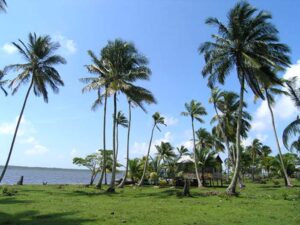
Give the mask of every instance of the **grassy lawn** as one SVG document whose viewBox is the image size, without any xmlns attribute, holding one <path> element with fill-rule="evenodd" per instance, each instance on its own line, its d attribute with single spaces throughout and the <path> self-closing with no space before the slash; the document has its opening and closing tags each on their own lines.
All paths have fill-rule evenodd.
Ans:
<svg viewBox="0 0 300 225">
<path fill-rule="evenodd" d="M 236 224 L 259 224 L 266 225 L 270 224 L 295 225 L 300 224 L 300 182 L 293 181 L 296 187 L 288 189 L 282 187 L 276 187 L 272 184 L 254 184 L 248 183 L 246 189 L 241 191 L 240 197 L 229 197 L 222 194 L 226 188 L 214 188 L 192 189 L 192 197 L 180 197 L 181 189 L 148 187 L 140 188 L 127 187 L 123 190 L 118 189 L 116 194 L 107 194 L 102 191 L 77 185 L 60 186 L 56 185 L 36 186 L 31 185 L 7 187 L 10 191 L 13 189 L 18 192 L 11 196 L 3 195 L 3 186 L 0 191 L 0 225 L 83 225 L 106 224 L 142 224 L 185 225 Z"/>
</svg>

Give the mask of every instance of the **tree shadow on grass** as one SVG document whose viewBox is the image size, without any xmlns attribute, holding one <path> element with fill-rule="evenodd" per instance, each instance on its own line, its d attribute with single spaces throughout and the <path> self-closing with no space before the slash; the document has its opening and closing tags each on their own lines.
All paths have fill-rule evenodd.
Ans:
<svg viewBox="0 0 300 225">
<path fill-rule="evenodd" d="M 13 214 L 11 214 L 0 212 L 0 224 L 3 225 L 57 225 L 80 225 L 85 223 L 86 222 L 91 222 L 95 220 L 91 219 L 85 219 L 81 218 L 78 216 L 76 216 L 76 212 L 57 213 L 41 214 L 37 211 L 22 211 L 24 212 Z"/>
<path fill-rule="evenodd" d="M 134 194 L 134 197 L 151 197 L 164 198 L 168 198 L 174 196 L 178 198 L 184 198 L 187 196 L 183 196 L 183 189 L 176 188 L 176 189 L 157 190 L 156 192 L 150 192 L 152 193 L 146 192 L 138 192 Z M 220 194 L 220 193 L 215 191 L 197 192 L 191 191 L 191 195 L 188 197 L 205 197 L 214 196 Z"/>
<path fill-rule="evenodd" d="M 34 201 L 28 200 L 18 200 L 14 198 L 9 197 L 7 198 L 1 198 L 0 201 L 0 205 L 13 204 L 26 204 L 31 203 Z"/>
<path fill-rule="evenodd" d="M 78 196 L 116 196 L 120 194 L 120 193 L 117 192 L 113 193 L 108 192 L 104 191 L 90 191 L 80 190 L 76 190 L 71 192 L 66 193 L 62 193 L 62 194 L 75 197 Z"/>
</svg>

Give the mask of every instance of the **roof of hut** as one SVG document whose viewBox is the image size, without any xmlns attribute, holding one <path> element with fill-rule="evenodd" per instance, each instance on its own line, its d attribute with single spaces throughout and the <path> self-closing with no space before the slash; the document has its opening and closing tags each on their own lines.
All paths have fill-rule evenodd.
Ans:
<svg viewBox="0 0 300 225">
<path fill-rule="evenodd" d="M 191 156 L 187 155 L 182 155 L 177 161 L 177 163 L 194 163 L 194 160 Z"/>
</svg>

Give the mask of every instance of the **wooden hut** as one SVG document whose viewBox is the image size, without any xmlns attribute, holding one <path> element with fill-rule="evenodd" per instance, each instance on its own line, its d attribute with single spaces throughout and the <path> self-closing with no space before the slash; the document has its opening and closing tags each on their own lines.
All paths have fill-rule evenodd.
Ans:
<svg viewBox="0 0 300 225">
<path fill-rule="evenodd" d="M 200 177 L 204 184 L 205 185 L 213 186 L 216 184 L 217 186 L 221 185 L 222 186 L 223 185 L 222 172 L 222 166 L 223 162 L 219 155 L 215 153 L 214 157 L 214 161 L 213 165 L 201 168 L 199 165 L 198 172 Z M 197 185 L 197 180 L 195 170 L 194 160 L 191 156 L 187 155 L 183 156 L 177 160 L 177 172 L 178 176 L 176 178 L 176 184 L 178 185 L 182 185 L 183 183 L 183 179 L 189 179 L 192 181 L 192 185 Z"/>
</svg>

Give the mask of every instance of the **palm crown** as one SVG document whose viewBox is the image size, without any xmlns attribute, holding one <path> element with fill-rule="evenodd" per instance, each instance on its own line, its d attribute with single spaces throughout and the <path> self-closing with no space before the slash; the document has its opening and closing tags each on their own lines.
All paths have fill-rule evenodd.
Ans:
<svg viewBox="0 0 300 225">
<path fill-rule="evenodd" d="M 196 119 L 198 121 L 202 123 L 205 121 L 200 117 L 207 114 L 207 113 L 205 109 L 200 102 L 195 101 L 197 100 L 193 100 L 189 103 L 185 103 L 185 107 L 186 111 L 181 113 L 181 114 L 185 116 L 189 116 L 193 119 L 192 120 Z"/>
<path fill-rule="evenodd" d="M 268 20 L 272 18 L 270 14 L 263 11 L 258 11 L 246 2 L 241 2 L 228 12 L 228 24 L 225 25 L 216 18 L 207 18 L 206 24 L 218 27 L 218 34 L 212 35 L 214 42 L 206 42 L 199 47 L 199 52 L 204 54 L 206 63 L 202 72 L 204 77 L 209 76 L 209 81 L 208 83 L 211 87 L 217 81 L 223 84 L 227 76 L 235 65 L 236 67 L 239 80 L 245 79 L 254 93 L 264 99 L 259 80 L 269 80 L 273 83 L 281 83 L 272 70 L 274 68 L 282 68 L 290 64 L 290 60 L 287 54 L 290 50 L 287 46 L 279 42 L 277 29 Z"/>
<path fill-rule="evenodd" d="M 57 70 L 52 66 L 59 64 L 65 64 L 66 60 L 62 57 L 53 53 L 61 46 L 57 43 L 52 42 L 50 36 L 38 36 L 34 33 L 35 34 L 29 33 L 29 42 L 26 46 L 22 40 L 19 40 L 19 44 L 14 42 L 12 43 L 19 51 L 26 61 L 26 63 L 22 64 L 17 64 L 11 65 L 6 67 L 6 71 L 12 69 L 20 72 L 17 77 L 12 80 L 9 86 L 13 89 L 13 94 L 15 94 L 19 88 L 21 84 L 27 83 L 30 79 L 33 86 L 33 90 L 34 94 L 38 96 L 42 95 L 45 102 L 48 102 L 48 96 L 47 85 L 56 93 L 59 91 L 58 86 L 63 86 L 64 84 Z"/>
</svg>

